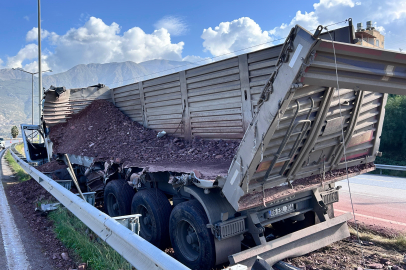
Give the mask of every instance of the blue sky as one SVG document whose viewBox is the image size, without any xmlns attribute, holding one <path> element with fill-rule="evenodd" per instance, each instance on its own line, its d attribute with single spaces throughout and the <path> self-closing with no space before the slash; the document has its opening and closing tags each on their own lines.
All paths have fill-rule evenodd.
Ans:
<svg viewBox="0 0 406 270">
<path fill-rule="evenodd" d="M 262 1 L 112 1 L 42 0 L 42 17 L 44 66 L 58 72 L 64 71 L 78 64 L 131 61 L 140 62 L 157 58 L 161 59 L 195 61 L 228 53 L 258 44 L 267 43 L 249 50 L 260 49 L 273 44 L 272 40 L 285 37 L 290 28 L 298 23 L 309 29 L 314 29 L 319 24 L 326 25 L 352 17 L 355 23 L 370 20 L 386 35 L 386 48 L 393 49 L 405 48 L 406 34 L 406 1 L 392 0 L 385 1 L 371 0 Z M 0 54 L 0 68 L 22 67 L 31 70 L 36 70 L 37 41 L 36 36 L 37 16 L 36 0 L 1 1 L 0 8 Z M 338 23 L 337 27 L 346 26 Z"/>
</svg>

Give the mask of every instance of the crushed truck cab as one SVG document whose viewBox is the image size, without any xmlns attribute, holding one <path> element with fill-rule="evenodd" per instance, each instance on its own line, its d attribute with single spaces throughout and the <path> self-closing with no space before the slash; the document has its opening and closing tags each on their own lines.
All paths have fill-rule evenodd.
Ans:
<svg viewBox="0 0 406 270">
<path fill-rule="evenodd" d="M 49 151 L 38 154 L 45 159 L 55 154 L 64 162 L 67 154 L 85 191 L 96 191 L 96 199 L 103 201 L 109 215 L 141 214 L 141 236 L 160 248 L 165 248 L 171 243 L 177 259 L 191 268 L 210 269 L 216 265 L 228 262 L 232 265 L 243 265 L 250 270 L 259 257 L 270 265 L 284 258 L 302 255 L 349 236 L 347 222 L 352 216 L 348 213 L 335 218 L 333 204 L 339 200 L 339 186 L 334 185 L 338 181 L 374 170 L 374 158 L 380 154 L 379 150 L 387 93 L 404 94 L 406 90 L 406 54 L 354 45 L 354 27 L 350 26 L 321 34 L 321 28 L 313 34 L 299 26 L 294 27 L 283 44 L 160 77 L 111 89 L 101 84 L 81 89 L 50 88 L 45 94 L 43 131 L 69 121 L 73 113 L 79 113 L 95 99 L 108 100 L 134 121 L 158 132 L 164 130 L 168 135 L 189 140 L 196 138 L 207 140 L 241 140 L 230 166 L 219 171 L 208 164 L 193 165 L 156 161 L 152 164 L 145 162 L 134 162 L 125 166 L 118 161 L 112 160 L 101 161 L 95 157 L 68 153 L 53 153 L 48 133 L 42 132 L 45 136 L 45 145 L 30 144 L 23 134 L 27 156 L 34 160 L 37 149 L 45 148 Z M 202 169 L 210 179 L 198 176 Z"/>
</svg>

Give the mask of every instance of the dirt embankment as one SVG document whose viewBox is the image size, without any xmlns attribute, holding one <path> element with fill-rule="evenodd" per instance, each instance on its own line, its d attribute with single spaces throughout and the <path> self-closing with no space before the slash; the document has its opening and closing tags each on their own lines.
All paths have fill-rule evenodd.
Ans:
<svg viewBox="0 0 406 270">
<path fill-rule="evenodd" d="M 157 138 L 157 132 L 146 128 L 140 124 L 131 120 L 110 102 L 102 100 L 98 100 L 93 102 L 81 112 L 72 116 L 66 123 L 59 124 L 51 128 L 50 139 L 54 142 L 53 149 L 54 153 L 66 153 L 94 157 L 98 160 L 114 160 L 127 165 L 143 167 L 149 165 L 160 167 L 167 167 L 181 170 L 190 166 L 189 171 L 195 168 L 194 166 L 208 167 L 212 166 L 223 167 L 222 171 L 227 172 L 240 141 L 236 140 L 206 140 L 195 138 L 191 141 L 173 137 L 167 135 L 161 138 Z"/>
<path fill-rule="evenodd" d="M 32 235 L 37 239 L 41 246 L 45 255 L 50 258 L 55 269 L 73 269 L 77 268 L 78 264 L 74 259 L 64 256 L 65 260 L 61 254 L 72 254 L 56 237 L 56 235 L 53 229 L 53 221 L 49 220 L 46 214 L 39 211 L 35 211 L 36 203 L 46 201 L 55 201 L 54 197 L 33 179 L 27 181 L 14 184 L 9 186 L 6 191 L 11 202 L 17 206 L 31 230 Z M 43 172 L 48 172 L 51 166 L 55 166 L 55 162 L 53 165 L 47 164 L 38 167 L 37 169 Z"/>
</svg>

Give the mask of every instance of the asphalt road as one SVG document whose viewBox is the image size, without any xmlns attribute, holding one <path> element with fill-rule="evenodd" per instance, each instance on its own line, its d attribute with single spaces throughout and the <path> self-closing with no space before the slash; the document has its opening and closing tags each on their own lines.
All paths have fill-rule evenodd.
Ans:
<svg viewBox="0 0 406 270">
<path fill-rule="evenodd" d="M 34 238 L 28 225 L 25 221 L 24 217 L 15 204 L 9 202 L 6 194 L 7 186 L 10 185 L 15 184 L 15 178 L 12 177 L 12 171 L 6 164 L 6 163 L 3 157 L 0 161 L 0 265 L 0 269 L 8 269 L 10 270 L 19 269 L 23 270 L 34 269 L 53 270 L 51 259 L 43 254 L 41 246 L 38 244 L 38 240 Z M 2 155 L 4 151 L 0 151 L 0 158 Z"/>
<path fill-rule="evenodd" d="M 11 146 L 11 144 L 15 143 L 22 142 L 22 138 L 18 138 L 20 139 L 10 139 L 4 140 L 5 144 L 5 146 L 6 148 L 10 146 Z"/>
<path fill-rule="evenodd" d="M 376 225 L 406 232 L 406 178 L 368 174 L 364 174 L 349 179 L 356 220 L 367 225 Z M 334 205 L 336 216 L 346 212 L 352 212 L 349 190 L 347 180 L 343 180 L 336 184 L 343 186 L 340 192 L 340 201 Z"/>
</svg>

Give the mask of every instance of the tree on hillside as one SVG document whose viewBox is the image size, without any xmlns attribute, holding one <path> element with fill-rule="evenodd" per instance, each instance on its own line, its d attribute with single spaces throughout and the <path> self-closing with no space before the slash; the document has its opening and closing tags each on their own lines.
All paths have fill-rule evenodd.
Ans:
<svg viewBox="0 0 406 270">
<path fill-rule="evenodd" d="M 12 138 L 16 138 L 18 136 L 19 132 L 17 126 L 13 126 L 11 129 L 11 132 Z"/>
<path fill-rule="evenodd" d="M 389 95 L 387 103 L 385 109 L 385 118 L 382 131 L 380 148 L 383 153 L 390 152 L 392 157 L 394 156 L 400 157 L 405 156 L 406 150 L 406 96 L 394 95 Z"/>
</svg>

